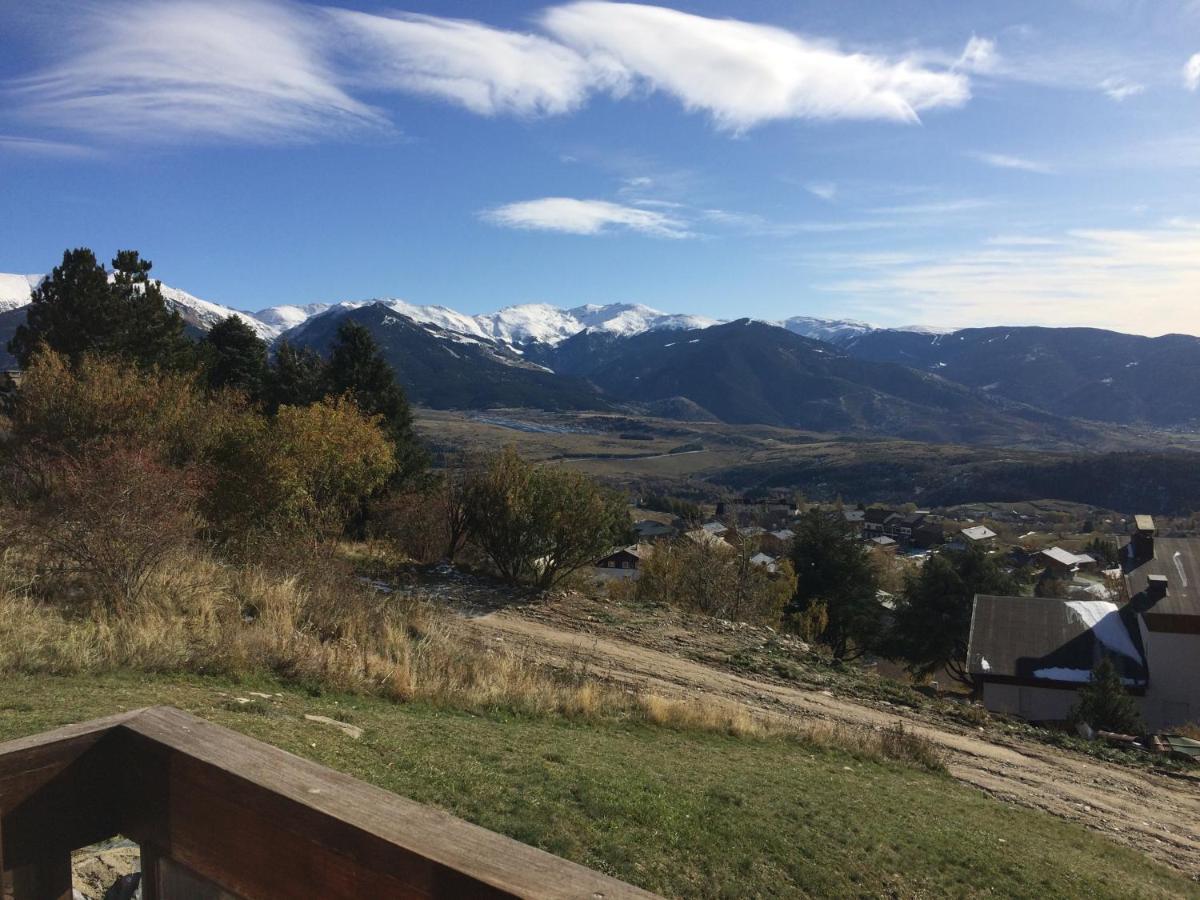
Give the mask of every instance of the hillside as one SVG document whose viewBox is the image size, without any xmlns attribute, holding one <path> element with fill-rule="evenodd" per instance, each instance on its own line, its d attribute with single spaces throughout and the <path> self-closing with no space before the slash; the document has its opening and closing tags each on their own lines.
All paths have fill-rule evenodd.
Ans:
<svg viewBox="0 0 1200 900">
<path fill-rule="evenodd" d="M 0 740 L 151 703 L 171 704 L 494 830 L 669 896 L 933 896 L 991 894 L 1010 896 L 1189 896 L 1200 856 L 1194 837 L 1195 785 L 1141 769 L 1108 763 L 1030 740 L 984 720 L 958 722 L 942 713 L 956 704 L 926 700 L 910 689 L 876 690 L 877 680 L 806 663 L 803 649 L 775 643 L 763 629 L 741 629 L 573 595 L 512 609 L 510 597 L 470 583 L 433 582 L 406 591 L 449 609 L 452 627 L 463 627 L 479 641 L 561 669 L 644 689 L 644 685 L 703 704 L 737 702 L 762 714 L 811 724 L 808 737 L 738 735 L 589 716 L 519 713 L 498 705 L 484 710 L 301 688 L 284 680 L 114 673 L 61 677 L 12 675 L 0 685 Z M 901 721 L 947 753 L 949 776 L 852 748 L 854 741 Z M 759 675 L 729 664 L 763 656 L 779 674 Z M 363 729 L 358 739 L 303 716 L 322 715 Z M 685 659 L 674 648 L 682 636 L 690 650 Z"/>
<path fill-rule="evenodd" d="M 1188 426 L 1200 421 L 1200 338 L 1184 335 L 1169 335 L 1153 338 L 1087 328 L 999 327 L 966 329 L 948 334 L 934 335 L 900 331 L 876 330 L 851 337 L 839 343 L 846 352 L 862 359 L 910 366 L 1007 399 L 1032 405 L 1058 415 L 1129 424 L 1143 423 L 1166 427 Z"/>
<path fill-rule="evenodd" d="M 375 338 L 385 359 L 393 366 L 398 380 L 415 403 L 437 409 L 454 408 L 478 409 L 499 406 L 531 406 L 548 409 L 602 409 L 607 405 L 588 384 L 580 379 L 560 376 L 526 360 L 507 345 L 417 322 L 380 302 L 348 309 L 337 308 L 314 317 L 285 334 L 288 342 L 326 354 L 341 322 L 348 319 L 366 327 Z"/>
<path fill-rule="evenodd" d="M 725 422 L 766 424 L 817 431 L 893 435 L 919 440 L 1022 443 L 1028 439 L 1078 441 L 1087 433 L 1080 426 L 1030 408 L 997 401 L 933 375 L 890 363 L 878 363 L 849 357 L 831 346 L 764 323 L 742 320 L 701 330 L 645 333 L 625 339 L 586 331 L 552 348 L 530 349 L 530 356 L 561 373 L 587 377 L 613 401 L 654 402 L 682 396 Z"/>
</svg>

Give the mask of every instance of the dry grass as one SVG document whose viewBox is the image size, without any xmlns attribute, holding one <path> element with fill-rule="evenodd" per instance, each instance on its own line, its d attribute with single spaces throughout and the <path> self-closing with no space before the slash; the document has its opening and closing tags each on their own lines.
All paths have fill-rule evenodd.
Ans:
<svg viewBox="0 0 1200 900">
<path fill-rule="evenodd" d="M 269 675 L 316 689 L 378 695 L 401 702 L 414 701 L 478 711 L 497 709 L 591 721 L 620 719 L 646 722 L 663 727 L 751 738 L 783 736 L 819 746 L 834 747 L 874 759 L 895 759 L 937 769 L 931 744 L 909 731 L 879 732 L 818 724 L 808 725 L 757 715 L 741 705 L 708 699 L 678 700 L 627 690 L 594 677 L 584 665 L 559 672 L 511 651 L 481 644 L 462 632 L 455 618 L 431 606 L 399 596 L 379 593 L 342 573 L 285 577 L 259 567 L 235 567 L 195 553 L 176 557 L 154 574 L 139 600 L 120 616 L 101 605 L 52 596 L 60 588 L 31 582 L 10 553 L 0 560 L 0 673 L 72 675 L 130 670 L 152 673 L 187 673 L 241 677 Z"/>
</svg>

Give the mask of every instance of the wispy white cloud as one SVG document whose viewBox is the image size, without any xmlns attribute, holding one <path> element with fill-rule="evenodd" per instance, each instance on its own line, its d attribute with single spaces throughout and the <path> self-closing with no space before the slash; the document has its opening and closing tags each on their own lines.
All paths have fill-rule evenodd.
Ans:
<svg viewBox="0 0 1200 900">
<path fill-rule="evenodd" d="M 712 19 L 658 6 L 586 1 L 547 9 L 541 19 L 544 29 L 590 59 L 611 60 L 629 73 L 639 85 L 674 96 L 688 109 L 708 112 L 721 129 L 739 132 L 768 121 L 786 119 L 878 119 L 915 123 L 921 110 L 962 106 L 970 97 L 968 78 L 959 72 L 932 69 L 911 58 L 900 59 L 843 50 L 831 42 L 804 37 L 780 28 L 730 19 Z"/>
<path fill-rule="evenodd" d="M 478 22 L 399 13 L 387 16 L 331 8 L 327 13 L 339 24 L 352 44 L 355 78 L 368 87 L 409 91 L 449 100 L 477 114 L 554 115 L 572 112 L 584 103 L 591 91 L 604 88 L 619 94 L 628 80 L 623 70 L 600 59 L 589 59 L 550 38 L 494 28 Z"/>
<path fill-rule="evenodd" d="M 812 182 L 805 185 L 805 189 L 810 193 L 823 200 L 832 201 L 835 197 L 837 193 L 837 185 L 831 182 Z"/>
<path fill-rule="evenodd" d="M 974 158 L 992 167 L 1022 171 L 1041 174 L 1049 174 L 1053 172 L 1053 168 L 1044 163 L 1013 155 L 985 152 L 976 152 L 969 155 Z"/>
<path fill-rule="evenodd" d="M 4 152 L 35 156 L 58 157 L 78 157 L 95 155 L 95 151 L 90 148 L 78 144 L 16 135 L 6 135 L 0 134 L 0 152 Z"/>
<path fill-rule="evenodd" d="M 844 268 L 852 273 L 827 285 L 832 290 L 854 298 L 850 305 L 856 315 L 886 307 L 893 318 L 960 327 L 990 324 L 1088 325 L 1149 334 L 1176 332 L 1200 334 L 1200 312 L 1194 300 L 1200 290 L 1200 224 L 1178 221 L 1147 229 L 1127 230 L 1097 229 L 1074 230 L 1058 236 L 1056 244 L 1015 242 L 999 245 L 992 242 L 977 249 L 956 254 L 928 255 L 891 264 L 875 260 L 872 271 L 848 262 Z"/>
<path fill-rule="evenodd" d="M 1196 53 L 1191 56 L 1184 65 L 1182 72 L 1183 81 L 1186 88 L 1190 91 L 1195 92 L 1200 86 L 1200 53 Z"/>
<path fill-rule="evenodd" d="M 937 216 L 977 211 L 996 206 L 996 201 L 982 198 L 963 197 L 943 200 L 933 200 L 890 206 L 872 208 L 869 212 L 893 216 L 914 216 L 933 215 Z"/>
<path fill-rule="evenodd" d="M 955 68 L 970 72 L 985 73 L 994 71 L 1000 63 L 1000 57 L 994 40 L 972 35 L 959 58 L 955 64 Z"/>
<path fill-rule="evenodd" d="M 1145 90 L 1145 85 L 1120 77 L 1109 77 L 1100 82 L 1099 87 L 1106 95 L 1115 101 L 1122 102 L 1130 97 L 1142 94 Z"/>
<path fill-rule="evenodd" d="M 529 230 L 549 231 L 579 235 L 597 235 L 622 230 L 626 230 L 662 238 L 685 238 L 693 236 L 686 223 L 677 217 L 653 210 L 623 205 L 602 200 L 561 197 L 549 197 L 507 204 L 483 211 L 480 215 L 486 221 L 500 226 Z"/>
<path fill-rule="evenodd" d="M 968 71 L 985 69 L 989 43 L 973 38 L 961 66 L 929 64 L 929 56 L 890 57 L 885 54 L 844 50 L 834 43 L 771 26 L 730 19 L 712 19 L 658 6 L 586 0 L 548 8 L 539 17 L 540 33 L 505 30 L 480 22 L 401 12 L 382 14 L 278 0 L 118 0 L 83 7 L 64 25 L 48 65 L 9 86 L 18 114 L 47 125 L 144 141 L 191 136 L 257 141 L 304 138 L 390 124 L 383 113 L 360 95 L 401 92 L 440 98 L 480 115 L 552 116 L 573 113 L 599 93 L 619 98 L 655 90 L 676 98 L 686 109 L 707 112 L 721 129 L 739 133 L 767 121 L 786 119 L 877 119 L 913 123 L 924 110 L 962 106 L 970 97 Z"/>
<path fill-rule="evenodd" d="M 242 140 L 269 140 L 303 138 L 365 126 L 382 127 L 386 121 L 377 111 L 345 92 L 326 53 L 320 24 L 307 8 L 262 0 L 240 0 L 235 4 L 182 0 L 152 4 L 143 0 L 122 0 L 75 10 L 58 35 L 58 59 L 46 68 L 11 84 L 11 93 L 24 117 L 49 125 L 148 142 L 182 136 L 206 136 Z"/>
</svg>

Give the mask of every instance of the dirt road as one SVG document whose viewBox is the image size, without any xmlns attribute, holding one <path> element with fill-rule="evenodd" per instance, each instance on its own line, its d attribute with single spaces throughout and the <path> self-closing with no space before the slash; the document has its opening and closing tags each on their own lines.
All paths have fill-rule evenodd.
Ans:
<svg viewBox="0 0 1200 900">
<path fill-rule="evenodd" d="M 813 717 L 866 727 L 888 726 L 900 720 L 945 748 L 952 776 L 1004 800 L 1039 809 L 1083 824 L 1200 880 L 1200 782 L 1104 763 L 1085 756 L 1027 741 L 990 739 L 968 729 L 925 720 L 916 712 L 895 713 L 835 697 L 831 693 L 749 678 L 682 657 L 677 653 L 633 643 L 559 622 L 547 623 L 510 609 L 469 617 L 466 624 L 484 640 L 503 642 L 505 646 L 557 665 L 586 666 L 599 675 L 668 696 L 736 701 L 766 713 L 798 718 Z"/>
</svg>

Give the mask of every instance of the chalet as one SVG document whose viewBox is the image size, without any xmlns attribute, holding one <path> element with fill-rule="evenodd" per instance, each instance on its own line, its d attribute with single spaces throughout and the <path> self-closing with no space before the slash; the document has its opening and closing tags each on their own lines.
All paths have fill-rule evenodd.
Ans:
<svg viewBox="0 0 1200 900">
<path fill-rule="evenodd" d="M 684 533 L 684 537 L 704 547 L 711 549 L 732 551 L 733 547 L 719 535 L 712 532 L 704 528 L 699 528 Z"/>
<path fill-rule="evenodd" d="M 1131 694 L 1139 698 L 1142 717 L 1150 729 L 1164 729 L 1200 718 L 1200 538 L 1159 539 L 1151 516 L 1137 516 L 1133 536 L 1120 552 L 1121 602 L 978 596 L 975 601 L 968 648 L 967 667 L 979 685 L 987 708 L 1013 714 L 1035 721 L 1061 721 L 1069 716 L 1079 686 L 1089 680 L 1091 671 L 1102 656 L 1112 658 Z"/>
<path fill-rule="evenodd" d="M 633 527 L 640 541 L 649 541 L 673 537 L 677 533 L 677 529 L 669 524 L 649 519 L 636 521 Z"/>
<path fill-rule="evenodd" d="M 989 528 L 983 525 L 977 525 L 962 529 L 959 533 L 965 546 L 990 546 L 994 544 L 997 537 L 997 534 Z"/>
<path fill-rule="evenodd" d="M 619 548 L 608 555 L 596 561 L 595 566 L 600 576 L 628 578 L 636 577 L 642 563 L 653 554 L 653 544 L 636 544 L 630 546 Z"/>
<path fill-rule="evenodd" d="M 1144 696 L 1149 678 L 1146 655 L 1140 640 L 1135 613 L 1116 604 L 1099 600 L 1073 601 L 1043 598 L 988 596 L 976 596 L 968 644 L 967 667 L 980 689 L 985 707 L 992 711 L 1015 715 L 1030 721 L 1061 721 L 1067 719 L 1077 700 L 1077 689 L 1088 682 L 1096 665 L 1104 655 L 1112 659 L 1131 693 Z"/>
<path fill-rule="evenodd" d="M 777 559 L 765 553 L 760 552 L 751 557 L 749 561 L 751 564 L 765 567 L 769 572 L 774 573 L 777 568 Z"/>
<path fill-rule="evenodd" d="M 1077 554 L 1056 546 L 1039 552 L 1037 560 L 1055 574 L 1067 575 L 1083 569 L 1095 568 L 1097 560 L 1086 554 Z"/>
<path fill-rule="evenodd" d="M 912 529 L 909 541 L 913 546 L 923 549 L 931 549 L 944 543 L 945 537 L 943 526 L 938 522 L 923 518 L 921 522 Z"/>
<path fill-rule="evenodd" d="M 887 533 L 889 525 L 894 521 L 902 517 L 893 510 L 879 507 L 873 507 L 865 510 L 862 522 L 864 536 L 870 537 L 875 535 Z"/>
</svg>

